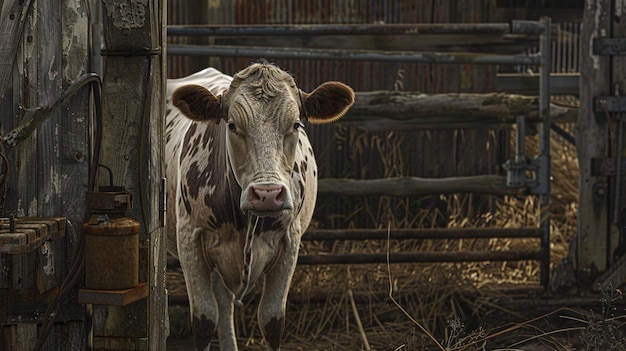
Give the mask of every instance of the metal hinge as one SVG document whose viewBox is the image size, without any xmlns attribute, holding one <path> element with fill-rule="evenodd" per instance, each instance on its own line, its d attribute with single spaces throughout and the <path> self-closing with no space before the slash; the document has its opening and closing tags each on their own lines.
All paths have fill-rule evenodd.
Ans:
<svg viewBox="0 0 626 351">
<path fill-rule="evenodd" d="M 626 97 L 616 96 L 595 96 L 593 105 L 594 107 L 594 112 L 598 113 L 617 112 L 626 112 Z"/>
</svg>

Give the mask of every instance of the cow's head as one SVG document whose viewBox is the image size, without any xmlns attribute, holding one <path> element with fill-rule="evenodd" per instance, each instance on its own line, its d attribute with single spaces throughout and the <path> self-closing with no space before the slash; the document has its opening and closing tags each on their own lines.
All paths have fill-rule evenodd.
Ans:
<svg viewBox="0 0 626 351">
<path fill-rule="evenodd" d="M 234 174 L 242 190 L 240 208 L 244 211 L 251 211 L 259 216 L 276 216 L 285 211 L 293 208 L 290 184 L 299 139 L 305 120 L 315 124 L 332 122 L 342 117 L 354 101 L 354 93 L 351 88 L 341 82 L 325 82 L 310 93 L 301 92 L 290 75 L 272 64 L 254 64 L 235 75 L 229 89 L 220 96 L 216 96 L 201 86 L 193 85 L 183 86 L 173 93 L 173 103 L 189 118 L 196 121 L 219 123 L 222 119 L 226 122 L 229 157 Z"/>
</svg>

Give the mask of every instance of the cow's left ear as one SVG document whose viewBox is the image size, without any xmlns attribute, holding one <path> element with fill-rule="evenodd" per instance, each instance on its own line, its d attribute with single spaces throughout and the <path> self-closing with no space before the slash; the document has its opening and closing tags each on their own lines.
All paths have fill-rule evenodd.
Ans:
<svg viewBox="0 0 626 351">
<path fill-rule="evenodd" d="M 172 103 L 187 117 L 195 121 L 203 122 L 210 121 L 214 121 L 217 125 L 222 117 L 221 105 L 220 101 L 221 97 L 217 97 L 204 87 L 197 85 L 186 85 L 175 90 L 172 96 Z"/>
<path fill-rule="evenodd" d="M 341 118 L 354 103 L 354 91 L 348 86 L 340 82 L 325 82 L 310 93 L 302 92 L 303 103 L 309 121 L 314 124 L 327 123 L 335 121 Z"/>
</svg>

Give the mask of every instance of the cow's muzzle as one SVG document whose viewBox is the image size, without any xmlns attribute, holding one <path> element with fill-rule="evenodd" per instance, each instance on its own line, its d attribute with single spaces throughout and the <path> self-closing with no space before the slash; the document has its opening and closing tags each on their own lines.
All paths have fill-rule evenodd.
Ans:
<svg viewBox="0 0 626 351">
<path fill-rule="evenodd" d="M 241 206 L 241 211 L 251 211 L 260 217 L 275 216 L 279 215 L 284 210 L 289 210 L 293 208 L 292 201 L 288 189 L 283 184 L 277 183 L 255 183 L 248 186 L 248 188 L 242 193 Z"/>
</svg>

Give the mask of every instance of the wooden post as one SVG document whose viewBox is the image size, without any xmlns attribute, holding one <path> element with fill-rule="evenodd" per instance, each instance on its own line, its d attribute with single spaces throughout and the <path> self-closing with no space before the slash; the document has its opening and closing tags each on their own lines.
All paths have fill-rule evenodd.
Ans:
<svg viewBox="0 0 626 351">
<path fill-rule="evenodd" d="M 593 176 L 591 158 L 603 158 L 609 155 L 607 120 L 605 115 L 594 113 L 593 100 L 595 96 L 612 94 L 609 78 L 609 60 L 605 57 L 594 55 L 592 45 L 593 39 L 610 35 L 612 12 L 610 0 L 586 0 L 581 36 L 580 65 L 580 101 L 579 118 L 577 126 L 577 148 L 579 163 L 579 207 L 577 248 L 578 252 L 577 270 L 579 283 L 587 288 L 596 275 L 607 268 L 609 205 L 610 196 L 607 176 Z"/>
<path fill-rule="evenodd" d="M 164 350 L 168 333 L 167 308 L 165 289 L 166 245 L 161 201 L 162 195 L 164 135 L 165 39 L 165 9 L 163 0 L 136 2 L 131 6 L 124 0 L 103 0 L 103 30 L 105 45 L 105 60 L 103 90 L 103 138 L 100 162 L 113 170 L 115 185 L 123 186 L 135 196 L 135 206 L 130 215 L 141 223 L 140 242 L 140 282 L 149 282 L 149 297 L 124 307 L 101 305 L 93 305 L 93 347 L 100 350 L 117 349 L 148 350 Z"/>
<path fill-rule="evenodd" d="M 621 174 L 616 175 L 615 182 L 620 182 L 619 186 L 615 186 L 615 192 L 620 192 L 615 196 L 619 196 L 618 200 L 612 202 L 613 208 L 612 213 L 613 217 L 609 257 L 611 264 L 611 269 L 616 267 L 615 261 L 621 257 L 622 259 L 626 258 L 626 177 L 624 177 L 626 169 L 622 166 L 619 170 Z M 612 79 L 611 84 L 612 93 L 623 98 L 626 97 L 626 60 L 623 54 L 609 57 L 611 64 Z M 611 14 L 613 32 L 611 37 L 618 38 L 626 38 L 626 4 L 622 1 L 615 1 L 612 16 Z M 611 157 L 619 157 L 623 166 L 624 148 L 626 137 L 626 113 L 621 112 L 616 115 L 615 121 L 622 121 L 616 125 L 622 128 L 622 144 L 617 146 Z M 619 135 L 617 131 L 615 141 Z M 614 284 L 618 282 L 613 281 Z"/>
</svg>

